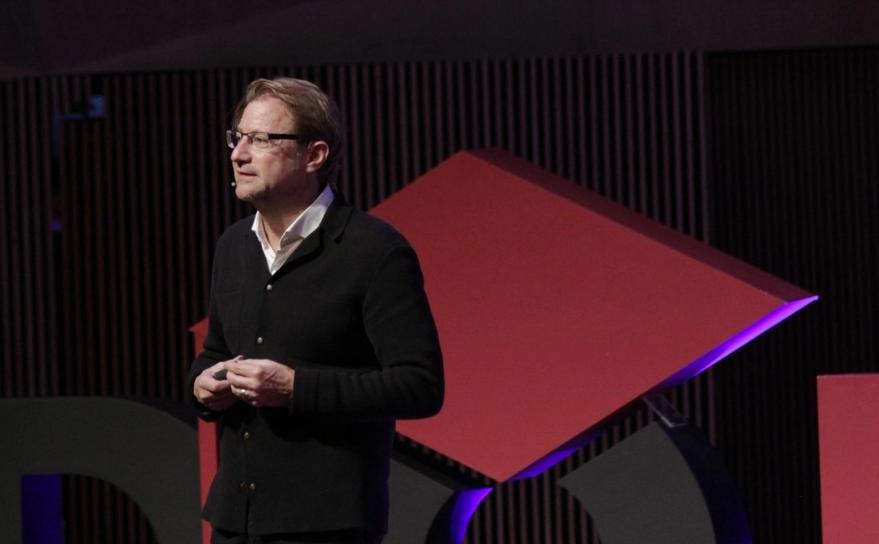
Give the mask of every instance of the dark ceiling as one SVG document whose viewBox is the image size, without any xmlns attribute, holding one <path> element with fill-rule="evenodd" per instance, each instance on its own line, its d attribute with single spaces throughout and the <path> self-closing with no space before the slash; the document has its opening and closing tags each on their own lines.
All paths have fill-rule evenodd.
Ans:
<svg viewBox="0 0 879 544">
<path fill-rule="evenodd" d="M 574 0 L 535 2 L 472 0 L 423 1 L 383 0 L 370 2 L 350 0 L 241 1 L 211 0 L 162 1 L 141 3 L 100 0 L 8 0 L 0 4 L 0 79 L 42 74 L 179 69 L 224 66 L 358 62 L 375 60 L 494 57 L 648 51 L 682 49 L 733 50 L 859 45 L 879 43 L 879 6 L 872 2 L 817 0 L 788 1 L 652 0 Z"/>
</svg>

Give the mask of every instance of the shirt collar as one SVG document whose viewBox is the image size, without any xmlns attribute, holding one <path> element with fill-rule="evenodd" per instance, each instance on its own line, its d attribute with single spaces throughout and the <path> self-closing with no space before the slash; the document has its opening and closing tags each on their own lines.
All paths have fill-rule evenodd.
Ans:
<svg viewBox="0 0 879 544">
<path fill-rule="evenodd" d="M 285 230 L 280 241 L 280 249 L 283 250 L 285 246 L 307 237 L 318 228 L 335 196 L 328 183 L 323 190 L 309 206 L 299 214 Z M 270 248 L 264 229 L 261 213 L 257 210 L 251 229 L 255 233 L 263 248 Z"/>
</svg>

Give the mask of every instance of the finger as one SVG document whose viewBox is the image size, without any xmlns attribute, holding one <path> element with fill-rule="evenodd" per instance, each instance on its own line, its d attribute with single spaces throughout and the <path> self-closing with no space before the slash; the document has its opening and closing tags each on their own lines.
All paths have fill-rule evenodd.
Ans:
<svg viewBox="0 0 879 544">
<path fill-rule="evenodd" d="M 251 390 L 241 389 L 235 394 L 240 401 L 253 406 L 258 406 L 262 405 L 259 394 Z"/>
<path fill-rule="evenodd" d="M 234 364 L 237 358 L 237 357 L 232 359 L 218 362 L 213 365 L 205 370 L 204 372 L 213 375 L 222 370 L 225 370 L 229 364 Z"/>
<path fill-rule="evenodd" d="M 251 389 L 232 386 L 231 393 L 235 396 L 243 400 L 248 402 L 258 397 L 259 393 Z"/>
<path fill-rule="evenodd" d="M 244 376 L 254 376 L 262 372 L 263 367 L 258 360 L 248 359 L 242 359 L 228 368 L 229 372 L 234 372 L 239 375 Z"/>
<path fill-rule="evenodd" d="M 233 395 L 240 398 L 244 398 L 244 397 L 248 396 L 248 390 L 244 388 L 232 385 L 230 390 Z"/>
<path fill-rule="evenodd" d="M 219 381 L 209 375 L 205 375 L 199 384 L 200 387 L 214 394 L 220 393 L 228 390 L 230 386 L 229 382 L 225 380 Z"/>
<path fill-rule="evenodd" d="M 222 388 L 217 389 L 216 391 L 212 391 L 211 393 L 214 397 L 221 398 L 227 398 L 233 395 L 231 388 L 231 385 L 225 382 L 222 382 Z"/>
<path fill-rule="evenodd" d="M 242 355 L 237 355 L 231 359 L 224 361 L 223 361 L 219 364 L 222 364 L 224 369 L 228 369 L 230 365 L 235 365 L 241 360 L 244 358 Z"/>
<path fill-rule="evenodd" d="M 261 383 L 258 379 L 237 374 L 230 371 L 227 375 L 227 382 L 232 386 L 251 390 L 258 389 Z"/>
<path fill-rule="evenodd" d="M 205 392 L 197 396 L 197 401 L 209 408 L 213 408 L 224 400 L 221 395 L 215 395 L 209 392 Z"/>
</svg>

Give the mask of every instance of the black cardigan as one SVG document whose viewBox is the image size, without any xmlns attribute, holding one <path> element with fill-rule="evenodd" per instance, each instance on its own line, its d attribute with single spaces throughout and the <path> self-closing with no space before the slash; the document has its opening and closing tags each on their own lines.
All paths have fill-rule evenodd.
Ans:
<svg viewBox="0 0 879 544">
<path fill-rule="evenodd" d="M 388 492 L 387 481 L 395 418 L 427 417 L 439 411 L 443 397 L 442 359 L 435 325 L 430 311 L 417 258 L 407 241 L 388 224 L 350 207 L 337 196 L 317 230 L 305 239 L 281 269 L 270 275 L 258 240 L 250 229 L 253 216 L 233 224 L 218 241 L 214 260 L 208 334 L 201 354 L 195 359 L 189 374 L 189 388 L 203 369 L 239 354 L 249 358 L 269 358 L 296 369 L 292 404 L 287 408 L 253 408 L 240 402 L 219 415 L 196 403 L 202 417 L 219 420 L 221 426 L 220 465 L 203 513 L 215 528 L 257 534 L 363 528 L 378 534 L 387 531 Z"/>
</svg>

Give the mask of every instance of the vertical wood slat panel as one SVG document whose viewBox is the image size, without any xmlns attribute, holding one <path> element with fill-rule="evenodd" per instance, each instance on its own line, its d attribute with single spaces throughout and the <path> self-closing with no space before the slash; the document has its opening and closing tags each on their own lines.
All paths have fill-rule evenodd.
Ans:
<svg viewBox="0 0 879 544">
<path fill-rule="evenodd" d="M 15 203 L 16 211 L 14 215 L 15 231 L 19 233 L 18 243 L 21 266 L 19 279 L 23 288 L 15 293 L 21 318 L 15 320 L 14 335 L 22 344 L 16 362 L 19 377 L 17 385 L 29 395 L 34 395 L 34 374 L 26 371 L 26 359 L 24 355 L 34 349 L 29 332 L 33 328 L 25 326 L 32 317 L 31 312 L 32 306 L 27 296 L 30 291 L 33 276 L 32 247 L 32 238 L 29 234 L 29 196 L 31 185 L 23 182 L 19 187 L 18 197 Z M 30 162 L 28 158 L 28 146 L 23 144 L 27 139 L 29 117 L 26 113 L 26 82 L 20 82 L 18 90 L 16 108 L 25 114 L 19 117 L 18 130 L 16 136 L 16 147 L 18 177 L 23 180 L 29 179 L 30 171 Z"/>
<path fill-rule="evenodd" d="M 699 238 L 698 224 L 707 224 L 703 210 L 692 210 L 693 202 L 706 202 L 704 173 L 674 155 L 690 149 L 694 134 L 701 134 L 702 106 L 687 100 L 701 96 L 701 77 L 679 79 L 681 73 L 700 75 L 701 56 L 693 53 L 655 55 L 352 65 L 279 69 L 272 68 L 54 78 L 50 92 L 53 111 L 69 112 L 98 92 L 106 97 L 106 119 L 63 123 L 58 193 L 65 219 L 61 235 L 60 342 L 68 348 L 57 356 L 64 371 L 61 394 L 143 395 L 182 400 L 182 377 L 191 354 L 185 329 L 205 312 L 212 246 L 223 227 L 248 212 L 231 194 L 227 152 L 221 140 L 234 102 L 248 80 L 285 71 L 312 76 L 339 100 L 349 128 L 349 151 L 340 186 L 361 208 L 373 205 L 462 147 L 500 146 Z M 499 485 L 480 510 L 468 536 L 468 542 L 529 542 L 563 538 L 571 542 L 597 542 L 592 524 L 572 498 L 554 485 L 555 480 L 638 428 L 648 419 L 641 413 L 558 468 L 533 481 Z M 120 530 L 139 543 L 152 538 L 136 508 L 110 487 L 93 487 L 83 478 L 68 483 L 79 503 L 77 534 L 70 542 L 97 542 Z M 89 522 L 87 513 L 102 505 L 113 508 L 122 529 Z M 680 394 L 681 409 L 698 417 L 703 406 Z M 32 380 L 27 371 L 6 365 L 3 376 Z M 699 380 L 686 386 L 710 400 L 708 385 Z M 14 93 L 1 84 L 7 112 L 17 109 L 5 98 Z M 684 114 L 668 108 L 676 103 Z"/>
<path fill-rule="evenodd" d="M 12 286 L 13 282 L 11 260 L 9 256 L 10 248 L 4 252 L 4 258 L 0 260 L 0 339 L 6 340 L 13 338 L 12 326 L 14 311 L 12 304 Z M 9 121 L 12 117 L 11 96 L 12 92 L 8 85 L 2 85 L 0 91 L 0 140 L 5 144 L 0 146 L 0 170 L 5 179 L 11 175 L 11 169 L 8 142 L 12 142 L 11 125 Z M 11 248 L 11 239 L 12 225 L 10 219 L 11 214 L 10 205 L 14 183 L 3 183 L 2 188 L 2 198 L 0 198 L 0 247 Z M 2 364 L 2 373 L 0 373 L 0 393 L 9 397 L 14 389 L 12 383 L 14 372 L 11 364 Z M 11 361 L 13 357 L 14 342 L 4 341 L 0 343 L 0 355 L 3 361 Z"/>
<path fill-rule="evenodd" d="M 11 253 L 12 253 L 13 224 L 11 219 L 13 194 L 18 185 L 13 182 L 2 184 L 2 199 L 0 199 L 0 247 L 7 248 L 4 252 L 4 258 L 0 260 L 0 336 L 4 341 L 0 342 L 0 354 L 2 354 L 2 380 L 0 380 L 0 391 L 5 396 L 11 396 L 16 388 L 13 382 L 15 373 L 13 365 L 9 363 L 14 357 L 14 351 L 17 347 L 15 342 L 11 341 L 14 337 L 12 330 L 15 311 L 12 302 L 12 287 L 14 283 Z M 13 115 L 12 99 L 13 91 L 10 85 L 1 85 L 0 90 L 0 119 L 0 139 L 5 144 L 0 146 L 0 171 L 5 178 L 10 178 L 13 174 L 11 166 L 10 147 L 9 142 L 13 142 Z"/>
<path fill-rule="evenodd" d="M 18 307 L 14 300 L 15 292 L 13 288 L 17 280 L 13 263 L 17 255 L 16 241 L 19 228 L 16 224 L 14 215 L 16 207 L 15 202 L 19 184 L 13 182 L 3 184 L 3 192 L 0 240 L 6 253 L 6 258 L 0 260 L 0 270 L 2 270 L 2 283 L 0 283 L 0 309 L 3 319 L 1 324 L 4 342 L 0 342 L 3 352 L 3 383 L 1 384 L 4 395 L 9 396 L 21 391 L 20 385 L 15 382 L 18 371 L 13 363 L 19 355 L 21 344 L 16 338 L 14 327 Z M 4 145 L 0 146 L 0 165 L 6 178 L 13 180 L 17 173 L 15 167 L 15 154 L 12 144 L 16 140 L 15 123 L 15 88 L 11 85 L 3 85 L 2 90 L 2 113 L 3 121 L 0 125 Z"/>
<path fill-rule="evenodd" d="M 12 319 L 11 335 L 15 339 L 11 361 L 14 388 L 26 395 L 30 393 L 27 387 L 28 375 L 25 371 L 25 357 L 29 347 L 23 336 L 23 320 L 14 317 L 25 314 L 27 303 L 22 298 L 24 289 L 13 289 L 11 293 L 12 305 L 17 310 Z M 23 262 L 19 270 L 12 269 L 17 281 L 23 281 L 23 276 L 28 273 L 24 246 L 27 233 L 23 221 L 22 212 L 27 209 L 21 201 L 26 190 L 26 184 L 16 184 L 15 191 L 10 193 L 10 221 L 12 244 L 17 256 Z M 20 179 L 25 179 L 22 164 L 26 159 L 23 155 L 22 137 L 26 134 L 26 116 L 19 116 L 17 125 L 13 124 L 10 149 L 10 165 L 11 175 Z M 23 98 L 23 87 L 20 83 L 15 90 L 14 99 L 10 104 L 10 109 L 22 111 L 21 105 Z"/>
<path fill-rule="evenodd" d="M 879 368 L 875 338 L 875 317 L 879 296 L 876 274 L 875 240 L 879 238 L 879 221 L 875 212 L 879 202 L 879 160 L 875 151 L 879 141 L 876 98 L 879 94 L 879 51 L 875 48 L 818 51 L 715 54 L 706 61 L 709 89 L 711 175 L 714 181 L 712 240 L 719 248 L 822 295 L 818 304 L 718 370 L 718 425 L 723 431 L 720 438 L 735 476 L 741 481 L 756 541 L 787 542 L 820 542 L 819 490 L 817 484 L 817 456 L 815 374 L 873 372 Z M 761 454 L 741 443 L 754 438 L 766 446 Z"/>
<path fill-rule="evenodd" d="M 124 258 L 125 252 L 125 231 L 122 219 L 123 213 L 121 198 L 109 198 L 106 208 L 111 224 L 117 225 L 118 232 L 108 242 L 106 263 L 117 272 L 110 288 L 112 293 L 119 293 L 118 300 L 110 306 L 109 317 L 110 337 L 108 341 L 109 361 L 109 383 L 107 387 L 107 394 L 124 391 L 123 380 L 123 365 L 115 363 L 124 359 L 123 339 L 124 335 L 122 328 L 124 323 L 125 309 L 128 304 L 127 274 L 128 268 Z M 114 184 L 126 183 L 122 167 L 125 162 L 115 159 L 122 156 L 122 139 L 110 131 L 105 131 L 104 146 L 107 151 L 105 169 L 109 179 Z M 107 117 L 114 120 L 114 124 L 118 124 L 119 115 L 116 98 L 119 93 L 119 80 L 111 81 L 102 78 L 99 85 L 109 99 L 110 108 L 106 113 Z M 108 197 L 113 195 L 113 191 L 108 191 Z M 119 501 L 113 503 L 115 508 Z M 121 515 L 116 508 L 117 515 Z"/>
</svg>

